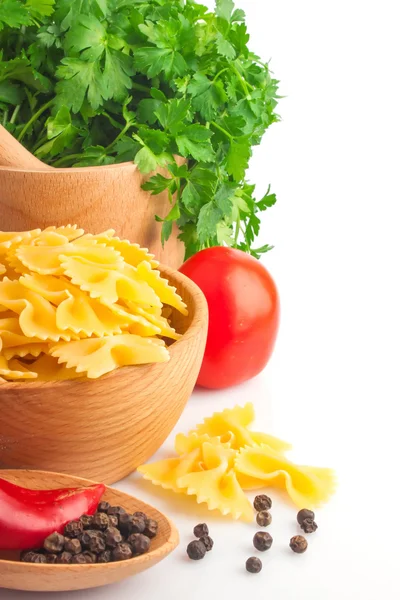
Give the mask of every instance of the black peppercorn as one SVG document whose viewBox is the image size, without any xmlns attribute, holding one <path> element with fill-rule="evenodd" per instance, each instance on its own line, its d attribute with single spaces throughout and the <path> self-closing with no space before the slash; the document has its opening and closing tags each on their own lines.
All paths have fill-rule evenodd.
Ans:
<svg viewBox="0 0 400 600">
<path fill-rule="evenodd" d="M 108 516 L 109 520 L 109 526 L 112 527 L 118 527 L 118 522 L 119 524 L 118 517 L 114 515 L 110 515 Z"/>
<path fill-rule="evenodd" d="M 272 517 L 269 511 L 263 510 L 258 513 L 256 517 L 257 524 L 262 527 L 266 527 L 270 525 L 272 521 Z"/>
<path fill-rule="evenodd" d="M 300 526 L 302 530 L 306 533 L 311 533 L 315 532 L 318 528 L 318 526 L 314 520 L 310 518 L 305 518 L 302 522 Z"/>
<path fill-rule="evenodd" d="M 84 514 L 84 515 L 81 516 L 79 520 L 81 521 L 84 531 L 86 529 L 91 529 L 93 520 L 93 516 Z"/>
<path fill-rule="evenodd" d="M 259 573 L 262 569 L 262 563 L 260 559 L 256 557 L 250 557 L 246 562 L 246 570 L 250 573 Z"/>
<path fill-rule="evenodd" d="M 89 564 L 93 563 L 93 562 L 92 558 L 87 554 L 82 553 L 75 555 L 72 558 L 71 563 L 76 564 Z"/>
<path fill-rule="evenodd" d="M 142 518 L 138 518 L 128 514 L 121 514 L 119 517 L 119 529 L 123 535 L 128 536 L 133 533 L 142 533 L 145 528 L 145 522 Z"/>
<path fill-rule="evenodd" d="M 109 550 L 105 550 L 105 551 L 99 554 L 97 561 L 99 563 L 107 563 L 111 562 L 112 558 L 111 557 L 111 551 Z"/>
<path fill-rule="evenodd" d="M 131 548 L 134 556 L 141 555 L 145 553 L 149 550 L 150 544 L 150 539 L 143 534 L 137 533 L 133 533 L 135 534 L 130 535 L 127 541 Z"/>
<path fill-rule="evenodd" d="M 200 540 L 205 545 L 206 549 L 207 552 L 211 551 L 213 547 L 214 543 L 212 539 L 212 538 L 207 535 L 201 537 Z"/>
<path fill-rule="evenodd" d="M 121 561 L 126 560 L 132 558 L 132 550 L 129 544 L 125 543 L 122 543 L 112 550 L 112 560 L 115 561 Z"/>
<path fill-rule="evenodd" d="M 109 503 L 105 501 L 101 501 L 103 502 L 100 502 L 97 508 L 97 512 L 100 513 L 100 512 L 107 513 L 108 511 L 111 507 Z"/>
<path fill-rule="evenodd" d="M 46 557 L 42 554 L 33 551 L 29 551 L 24 553 L 21 555 L 21 560 L 22 562 L 31 563 L 45 563 L 47 562 Z"/>
<path fill-rule="evenodd" d="M 106 548 L 104 537 L 97 536 L 93 536 L 87 545 L 87 549 L 91 552 L 98 554 L 104 551 Z"/>
<path fill-rule="evenodd" d="M 81 542 L 76 538 L 72 539 L 66 539 L 65 544 L 65 551 L 69 552 L 74 555 L 81 554 L 82 550 Z"/>
<path fill-rule="evenodd" d="M 108 516 L 109 515 L 113 515 L 118 517 L 122 514 L 125 514 L 127 511 L 123 508 L 119 506 L 110 506 L 107 511 Z"/>
<path fill-rule="evenodd" d="M 46 553 L 45 556 L 47 565 L 48 564 L 55 564 L 59 555 L 52 553 Z"/>
<path fill-rule="evenodd" d="M 58 556 L 56 562 L 58 564 L 70 564 L 72 560 L 72 554 L 64 551 L 59 555 Z"/>
<path fill-rule="evenodd" d="M 265 551 L 271 548 L 273 542 L 273 538 L 272 537 L 269 533 L 265 532 L 257 532 L 254 536 L 253 540 L 253 544 L 256 549 L 260 551 Z"/>
<path fill-rule="evenodd" d="M 205 536 L 209 534 L 209 530 L 207 524 L 203 523 L 195 526 L 193 530 L 195 537 L 199 538 L 203 536 Z"/>
<path fill-rule="evenodd" d="M 117 528 L 113 527 L 109 527 L 105 533 L 105 542 L 107 547 L 110 548 L 114 548 L 118 545 L 123 542 L 123 538 L 120 532 Z"/>
<path fill-rule="evenodd" d="M 293 537 L 292 537 L 290 541 L 290 547 L 295 553 L 299 553 L 299 554 L 303 553 L 307 550 L 308 544 L 307 540 L 302 536 L 298 535 Z"/>
<path fill-rule="evenodd" d="M 142 519 L 146 521 L 148 517 L 147 516 L 146 514 L 140 511 L 136 511 L 132 516 L 135 518 L 137 518 Z"/>
<path fill-rule="evenodd" d="M 257 512 L 270 510 L 272 506 L 272 502 L 271 498 L 266 495 L 262 494 L 263 495 L 257 495 L 254 500 L 253 505 L 255 509 Z"/>
<path fill-rule="evenodd" d="M 81 521 L 79 520 L 75 520 L 68 523 L 67 523 L 64 529 L 64 534 L 66 537 L 73 538 L 77 538 L 82 534 L 83 530 L 83 525 Z"/>
<path fill-rule="evenodd" d="M 149 537 L 147 538 L 152 538 L 156 537 L 158 530 L 158 523 L 154 520 L 149 518 L 145 520 L 145 528 L 143 532 L 145 536 Z"/>
<path fill-rule="evenodd" d="M 195 541 L 190 542 L 188 546 L 187 547 L 187 553 L 190 559 L 193 560 L 199 560 L 203 559 L 206 553 L 206 547 L 204 543 L 202 541 L 198 540 L 193 540 Z"/>
<path fill-rule="evenodd" d="M 98 562 L 97 561 L 97 554 L 93 552 L 87 551 L 87 550 L 82 553 L 82 554 L 86 556 L 89 560 L 89 562 L 94 563 Z"/>
<path fill-rule="evenodd" d="M 92 521 L 92 529 L 95 530 L 105 531 L 109 526 L 109 519 L 108 515 L 103 512 L 102 512 L 95 514 Z"/>
<path fill-rule="evenodd" d="M 56 532 L 54 532 L 46 538 L 43 545 L 45 550 L 51 553 L 59 553 L 63 551 L 64 547 L 65 540 L 64 536 Z"/>
<path fill-rule="evenodd" d="M 299 511 L 297 515 L 297 522 L 301 525 L 302 523 L 305 519 L 309 519 L 314 520 L 315 516 L 314 512 L 308 509 L 303 509 Z"/>
<path fill-rule="evenodd" d="M 83 532 L 79 539 L 84 549 L 88 549 L 91 544 L 93 539 L 96 538 L 104 539 L 104 533 L 97 530 L 88 530 Z"/>
</svg>

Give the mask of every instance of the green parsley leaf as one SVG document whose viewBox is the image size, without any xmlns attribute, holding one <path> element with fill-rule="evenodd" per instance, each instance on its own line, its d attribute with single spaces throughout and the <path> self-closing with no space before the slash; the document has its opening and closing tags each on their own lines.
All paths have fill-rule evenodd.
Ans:
<svg viewBox="0 0 400 600">
<path fill-rule="evenodd" d="M 226 167 L 229 174 L 233 176 L 235 180 L 239 182 L 243 180 L 248 164 L 250 158 L 251 152 L 248 142 L 246 140 L 242 141 L 238 141 L 232 140 L 226 159 Z"/>
<path fill-rule="evenodd" d="M 134 57 L 135 68 L 148 76 L 148 78 L 152 78 L 162 73 L 168 78 L 175 76 L 180 76 L 184 74 L 187 67 L 186 61 L 180 53 L 174 50 L 152 47 L 144 47 L 136 50 Z"/>
<path fill-rule="evenodd" d="M 217 225 L 219 224 L 222 219 L 222 213 L 220 209 L 211 201 L 206 204 L 201 208 L 198 219 L 197 229 L 199 240 L 201 244 L 205 244 L 209 239 L 215 238 Z"/>
<path fill-rule="evenodd" d="M 216 0 L 216 14 L 220 17 L 228 21 L 230 21 L 233 9 L 234 9 L 234 4 L 233 0 Z"/>
<path fill-rule="evenodd" d="M 193 96 L 192 104 L 194 109 L 199 112 L 206 121 L 210 121 L 214 119 L 222 103 L 226 101 L 227 97 L 222 84 L 219 80 L 215 81 L 210 81 L 204 73 L 196 73 L 188 86 L 188 93 Z"/>
</svg>

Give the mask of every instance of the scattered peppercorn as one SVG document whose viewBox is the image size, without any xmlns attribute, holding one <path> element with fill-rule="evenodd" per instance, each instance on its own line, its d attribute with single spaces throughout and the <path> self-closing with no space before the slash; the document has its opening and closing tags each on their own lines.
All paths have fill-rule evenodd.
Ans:
<svg viewBox="0 0 400 600">
<path fill-rule="evenodd" d="M 299 511 L 297 515 L 297 522 L 301 525 L 302 523 L 305 519 L 309 519 L 314 520 L 315 516 L 314 512 L 308 509 L 303 509 Z"/>
<path fill-rule="evenodd" d="M 101 501 L 103 502 L 100 502 L 97 508 L 97 511 L 98 513 L 102 512 L 107 513 L 108 511 L 111 507 L 109 503 L 105 501 Z"/>
<path fill-rule="evenodd" d="M 203 523 L 195 526 L 193 530 L 195 537 L 199 538 L 203 536 L 205 536 L 209 534 L 209 530 L 207 524 Z"/>
<path fill-rule="evenodd" d="M 211 551 L 213 547 L 214 543 L 212 539 L 212 538 L 207 535 L 201 537 L 200 540 L 205 545 L 206 549 L 207 552 Z"/>
<path fill-rule="evenodd" d="M 262 563 L 260 559 L 256 557 L 250 557 L 246 562 L 246 570 L 250 573 L 259 573 L 262 569 Z"/>
<path fill-rule="evenodd" d="M 58 555 L 53 553 L 46 553 L 45 556 L 47 565 L 48 564 L 55 564 L 57 561 Z"/>
<path fill-rule="evenodd" d="M 257 495 L 254 500 L 253 505 L 255 509 L 257 512 L 270 510 L 272 506 L 272 502 L 271 498 L 266 495 L 262 494 L 263 495 Z"/>
<path fill-rule="evenodd" d="M 99 554 L 97 561 L 99 563 L 107 563 L 111 562 L 112 558 L 111 557 L 111 550 L 105 550 L 105 551 Z"/>
<path fill-rule="evenodd" d="M 64 534 L 66 537 L 73 538 L 77 538 L 82 534 L 83 530 L 83 525 L 81 521 L 79 520 L 75 520 L 68 523 L 67 523 L 64 529 Z"/>
<path fill-rule="evenodd" d="M 92 521 L 92 528 L 95 530 L 105 531 L 109 526 L 109 519 L 108 515 L 103 512 L 102 512 L 95 514 Z"/>
<path fill-rule="evenodd" d="M 257 532 L 254 536 L 253 540 L 253 544 L 256 549 L 260 551 L 265 551 L 271 548 L 273 542 L 273 538 L 272 537 L 269 533 L 265 532 Z"/>
<path fill-rule="evenodd" d="M 51 553 L 58 553 L 63 551 L 64 547 L 65 540 L 64 536 L 56 532 L 54 532 L 46 538 L 43 545 L 45 550 Z"/>
<path fill-rule="evenodd" d="M 47 562 L 46 557 L 42 554 L 33 551 L 29 551 L 22 554 L 21 557 L 22 562 L 31 563 L 45 563 Z"/>
<path fill-rule="evenodd" d="M 311 533 L 315 532 L 318 528 L 318 526 L 314 520 L 310 518 L 305 518 L 307 519 L 304 519 L 300 526 L 302 530 L 306 533 Z"/>
<path fill-rule="evenodd" d="M 307 540 L 302 536 L 298 535 L 293 537 L 292 537 L 290 541 L 290 547 L 295 553 L 299 553 L 299 554 L 303 553 L 307 550 L 308 544 Z"/>
<path fill-rule="evenodd" d="M 105 542 L 107 547 L 110 548 L 114 548 L 118 545 L 123 542 L 123 538 L 120 531 L 117 528 L 113 527 L 109 527 L 105 533 Z"/>
<path fill-rule="evenodd" d="M 143 534 L 137 533 L 133 533 L 135 534 L 130 535 L 127 541 L 131 548 L 134 556 L 141 555 L 145 553 L 149 550 L 150 544 L 150 539 Z"/>
<path fill-rule="evenodd" d="M 190 559 L 193 560 L 199 560 L 203 559 L 206 553 L 206 547 L 204 543 L 200 540 L 195 540 L 191 542 L 190 542 L 188 546 L 187 547 L 187 553 Z M 207 530 L 208 532 L 208 527 Z"/>
<path fill-rule="evenodd" d="M 72 560 L 72 554 L 69 552 L 64 551 L 59 555 L 58 556 L 56 562 L 58 564 L 70 564 Z"/>
<path fill-rule="evenodd" d="M 117 561 L 121 561 L 126 560 L 132 558 L 132 550 L 129 544 L 125 543 L 122 543 L 112 550 L 112 560 Z"/>
<path fill-rule="evenodd" d="M 93 520 L 93 516 L 84 514 L 80 518 L 81 524 L 82 522 L 83 529 L 91 529 Z"/>
<path fill-rule="evenodd" d="M 76 538 L 72 539 L 66 539 L 65 544 L 65 551 L 69 552 L 73 555 L 76 555 L 82 553 L 82 549 L 81 542 Z"/>
<path fill-rule="evenodd" d="M 272 521 L 272 517 L 270 513 L 266 510 L 264 510 L 257 513 L 256 520 L 257 524 L 262 527 L 266 527 L 270 525 Z"/>
<path fill-rule="evenodd" d="M 145 528 L 143 532 L 145 536 L 152 539 L 152 538 L 156 537 L 158 530 L 158 523 L 154 520 L 149 518 L 145 520 Z"/>
</svg>

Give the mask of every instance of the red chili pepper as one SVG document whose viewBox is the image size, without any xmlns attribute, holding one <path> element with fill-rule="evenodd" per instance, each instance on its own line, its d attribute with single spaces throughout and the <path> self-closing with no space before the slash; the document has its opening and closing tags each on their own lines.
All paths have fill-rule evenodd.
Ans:
<svg viewBox="0 0 400 600">
<path fill-rule="evenodd" d="M 56 531 L 62 533 L 64 527 L 67 522 L 77 519 L 84 514 L 93 515 L 106 488 L 102 483 L 88 487 L 51 490 L 32 490 L 20 487 L 0 478 L 0 549 L 5 550 L 15 549 L 22 550 L 40 547 L 47 536 Z"/>
</svg>

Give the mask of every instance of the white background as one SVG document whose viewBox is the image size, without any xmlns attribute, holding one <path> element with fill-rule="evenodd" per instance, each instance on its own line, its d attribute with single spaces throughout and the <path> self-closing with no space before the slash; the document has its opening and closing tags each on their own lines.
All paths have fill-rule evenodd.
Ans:
<svg viewBox="0 0 400 600">
<path fill-rule="evenodd" d="M 145 600 L 270 598 L 274 600 L 398 600 L 399 538 L 399 473 L 398 413 L 399 391 L 399 149 L 400 129 L 399 58 L 397 2 L 388 0 L 240 0 L 237 4 L 246 10 L 254 51 L 269 60 L 286 98 L 280 105 L 282 123 L 274 125 L 254 157 L 250 174 L 261 195 L 270 181 L 280 201 L 265 217 L 262 241 L 277 246 L 264 260 L 279 286 L 282 303 L 282 325 L 274 358 L 261 376 L 240 387 L 223 392 L 195 392 L 175 431 L 186 431 L 214 411 L 252 400 L 257 410 L 257 427 L 293 442 L 295 461 L 336 468 L 340 484 L 333 500 L 316 514 L 320 530 L 309 538 L 309 551 L 300 557 L 287 549 L 288 539 L 297 532 L 294 507 L 273 493 L 273 546 L 264 558 L 264 569 L 258 576 L 245 573 L 244 560 L 253 553 L 251 541 L 257 527 L 209 516 L 192 501 L 183 502 L 134 476 L 117 486 L 156 505 L 176 522 L 181 534 L 181 546 L 159 566 L 116 586 L 83 592 L 46 595 L 46 600 L 91 600 L 139 598 Z M 201 563 L 189 562 L 184 554 L 194 524 L 206 518 L 216 545 Z M 0 600 L 26 600 L 31 595 L 0 590 Z M 173 447 L 173 433 L 157 456 L 167 456 Z"/>
</svg>

